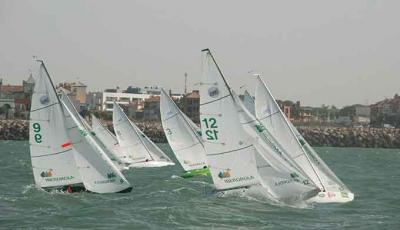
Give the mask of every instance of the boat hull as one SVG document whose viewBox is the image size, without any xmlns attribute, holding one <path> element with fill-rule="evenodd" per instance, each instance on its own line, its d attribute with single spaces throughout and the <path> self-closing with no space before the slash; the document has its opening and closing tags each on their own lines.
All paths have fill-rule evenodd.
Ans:
<svg viewBox="0 0 400 230">
<path fill-rule="evenodd" d="M 129 165 L 129 168 L 143 168 L 154 167 L 158 167 L 171 166 L 176 164 L 172 162 L 158 161 L 148 161 L 146 162 L 142 162 L 134 163 Z"/>
<path fill-rule="evenodd" d="M 307 200 L 308 203 L 345 203 L 350 202 L 354 200 L 354 194 L 349 192 L 341 192 L 339 191 L 335 192 L 331 192 L 328 191 L 324 192 L 320 192 L 315 196 Z"/>
</svg>

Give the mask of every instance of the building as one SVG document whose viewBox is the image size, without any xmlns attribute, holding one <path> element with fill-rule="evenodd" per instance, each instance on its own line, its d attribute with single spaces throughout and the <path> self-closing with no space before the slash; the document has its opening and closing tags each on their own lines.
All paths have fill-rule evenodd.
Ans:
<svg viewBox="0 0 400 230">
<path fill-rule="evenodd" d="M 88 104 L 88 109 L 91 110 L 101 111 L 102 110 L 103 102 L 103 92 L 89 92 L 87 95 L 86 100 L 87 106 Z"/>
<path fill-rule="evenodd" d="M 191 119 L 195 122 L 198 123 L 199 123 L 200 113 L 199 114 L 200 103 L 200 99 L 199 90 L 193 90 L 192 92 L 185 95 L 180 99 L 179 105 L 182 111 L 183 112 Z"/>
<path fill-rule="evenodd" d="M 105 90 L 102 94 L 102 109 L 103 111 L 112 112 L 113 110 L 113 102 L 115 101 L 119 104 L 127 106 L 128 104 L 132 104 L 136 106 L 136 110 L 143 110 L 144 106 L 144 100 L 148 99 L 153 95 L 147 94 L 138 94 L 122 92 L 118 89 L 116 90 Z"/>
<path fill-rule="evenodd" d="M 86 93 L 87 86 L 81 82 L 73 82 L 71 83 L 67 82 L 63 82 L 65 83 L 60 83 L 56 88 L 56 90 L 60 90 L 63 89 L 64 91 L 68 96 L 76 108 L 80 113 L 88 110 L 88 106 L 87 102 Z"/>
<path fill-rule="evenodd" d="M 145 120 L 160 120 L 160 97 L 158 96 L 152 96 L 144 101 L 144 105 L 143 118 Z"/>
<path fill-rule="evenodd" d="M 161 93 L 161 87 L 157 86 L 145 86 L 141 91 L 145 94 L 156 95 L 160 95 Z"/>
<path fill-rule="evenodd" d="M 383 127 L 386 125 L 384 124 L 389 125 L 396 127 L 400 127 L 400 96 L 396 93 L 393 98 L 380 101 L 374 104 L 370 105 L 370 122 L 372 126 L 379 127 Z"/>
<path fill-rule="evenodd" d="M 33 91 L 34 85 L 35 83 L 31 73 L 29 77 L 26 81 L 22 81 L 22 85 L 4 85 L 2 79 L 0 79 L 0 118 L 4 119 L 15 118 L 19 118 L 26 119 L 28 118 L 31 105 L 31 98 Z"/>
</svg>

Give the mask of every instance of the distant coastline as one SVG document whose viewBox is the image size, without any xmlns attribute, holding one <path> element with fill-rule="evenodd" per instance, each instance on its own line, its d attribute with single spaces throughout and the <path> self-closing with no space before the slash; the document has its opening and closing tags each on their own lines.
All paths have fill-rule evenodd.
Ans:
<svg viewBox="0 0 400 230">
<path fill-rule="evenodd" d="M 353 147 L 376 148 L 400 148 L 400 129 L 388 128 L 359 128 L 337 127 L 303 127 L 298 127 L 299 131 L 312 146 L 319 147 L 323 146 L 330 147 Z M 0 140 L 28 140 L 29 136 L 28 121 L 24 120 L 0 120 Z M 137 122 L 138 127 L 155 142 L 160 143 L 165 143 L 167 142 L 160 122 L 150 121 L 145 122 Z M 112 130 L 112 124 L 108 123 L 109 128 Z"/>
</svg>

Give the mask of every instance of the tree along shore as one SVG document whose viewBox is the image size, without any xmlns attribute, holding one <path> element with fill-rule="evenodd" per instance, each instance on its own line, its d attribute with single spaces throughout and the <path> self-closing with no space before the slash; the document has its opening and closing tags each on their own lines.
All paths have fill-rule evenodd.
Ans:
<svg viewBox="0 0 400 230">
<path fill-rule="evenodd" d="M 335 127 L 298 127 L 299 131 L 309 143 L 310 145 L 318 147 L 322 146 L 339 147 L 355 147 L 378 148 L 400 148 L 400 129 L 376 128 L 357 128 Z M 28 126 L 29 122 L 25 120 L 0 120 L 0 140 L 29 140 L 29 130 Z M 165 143 L 167 142 L 160 122 L 135 122 L 139 128 L 155 142 L 160 143 Z M 107 122 L 107 125 L 111 131 L 113 131 L 112 124 Z"/>
</svg>

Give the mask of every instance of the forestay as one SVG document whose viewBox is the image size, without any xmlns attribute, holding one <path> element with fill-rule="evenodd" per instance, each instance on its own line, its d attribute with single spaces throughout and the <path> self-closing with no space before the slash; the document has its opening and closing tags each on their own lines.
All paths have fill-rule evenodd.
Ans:
<svg viewBox="0 0 400 230">
<path fill-rule="evenodd" d="M 72 110 L 71 105 L 67 105 L 66 100 L 62 101 L 65 111 L 65 120 L 67 124 L 67 130 L 76 151 L 75 157 L 79 171 L 82 177 L 83 182 L 87 190 L 98 193 L 106 193 L 129 192 L 132 188 L 127 180 L 112 162 L 102 147 L 97 142 L 88 130 L 87 130 L 75 111 Z"/>
<path fill-rule="evenodd" d="M 256 87 L 256 98 L 255 103 L 256 117 L 281 145 L 285 150 L 285 151 L 307 175 L 312 180 L 314 184 L 318 186 L 321 191 L 325 191 L 325 188 L 321 180 L 321 178 L 316 169 L 305 152 L 303 148 L 294 134 L 285 116 L 279 107 L 277 103 L 260 77 L 258 75 L 258 83 Z"/>
<path fill-rule="evenodd" d="M 220 190 L 244 187 L 260 183 L 258 175 L 255 158 L 255 151 L 254 147 L 246 137 L 243 128 L 240 124 L 235 105 L 228 86 L 210 51 L 207 49 L 202 51 L 203 55 L 202 60 L 202 77 L 200 89 L 200 116 L 203 141 L 206 152 L 206 158 L 210 168 L 212 177 L 216 188 Z"/>
<path fill-rule="evenodd" d="M 186 172 L 195 169 L 201 169 L 206 166 L 205 159 L 205 151 L 201 139 L 197 132 L 198 128 L 193 127 L 192 121 L 188 118 L 185 115 L 177 106 L 164 90 L 161 89 L 160 107 L 160 111 L 162 124 L 167 140 L 177 159 Z"/>
<path fill-rule="evenodd" d="M 59 100 L 57 96 L 53 85 L 43 62 L 41 62 L 38 75 L 35 83 L 30 113 L 30 123 L 29 134 L 30 150 L 33 173 L 36 185 L 43 188 L 57 187 L 82 183 L 82 181 L 75 162 L 74 153 L 71 142 L 67 135 L 64 122 L 63 111 Z"/>
</svg>

